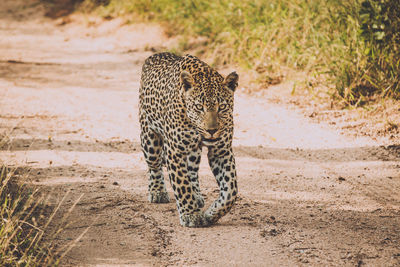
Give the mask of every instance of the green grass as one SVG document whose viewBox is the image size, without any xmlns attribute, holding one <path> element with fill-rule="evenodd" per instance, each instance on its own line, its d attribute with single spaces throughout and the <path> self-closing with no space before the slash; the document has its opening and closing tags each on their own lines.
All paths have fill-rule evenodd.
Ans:
<svg viewBox="0 0 400 267">
<path fill-rule="evenodd" d="M 312 0 L 308 1 L 296 0 L 219 0 L 215 1 L 197 0 L 186 1 L 172 0 L 104 0 L 97 10 L 102 16 L 123 16 L 132 21 L 154 21 L 166 24 L 169 33 L 183 35 L 187 41 L 191 37 L 205 36 L 207 40 L 203 53 L 212 58 L 214 64 L 222 65 L 236 63 L 243 67 L 256 70 L 262 75 L 279 75 L 284 68 L 306 71 L 310 77 L 334 89 L 333 97 L 342 99 L 349 104 L 359 104 L 368 100 L 375 96 L 400 98 L 399 74 L 400 70 L 400 42 L 398 32 L 400 32 L 400 8 L 397 0 L 367 1 Z M 100 1 L 93 0 L 86 0 L 83 4 L 87 6 Z"/>
</svg>

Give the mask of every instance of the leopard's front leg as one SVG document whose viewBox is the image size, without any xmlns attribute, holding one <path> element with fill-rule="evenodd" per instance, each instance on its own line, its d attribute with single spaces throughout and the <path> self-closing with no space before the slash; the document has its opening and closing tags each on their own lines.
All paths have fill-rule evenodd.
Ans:
<svg viewBox="0 0 400 267">
<path fill-rule="evenodd" d="M 181 226 L 192 227 L 203 227 L 208 225 L 211 223 L 206 218 L 200 209 L 202 203 L 199 202 L 197 188 L 194 188 L 191 179 L 194 175 L 188 172 L 188 154 L 181 150 L 173 144 L 168 144 L 166 147 L 167 158 L 166 159 L 168 173 L 172 189 L 173 189 L 176 201 L 180 219 Z M 197 163 L 197 157 L 195 161 Z"/>
<path fill-rule="evenodd" d="M 208 153 L 208 158 L 209 164 L 219 186 L 220 190 L 219 196 L 207 210 L 205 213 L 206 218 L 212 223 L 215 223 L 220 218 L 230 211 L 236 199 L 238 193 L 235 160 L 231 146 L 227 148 L 222 148 L 210 147 Z"/>
<path fill-rule="evenodd" d="M 200 161 L 201 159 L 201 147 L 197 147 L 197 148 L 190 152 L 187 156 L 187 166 L 188 174 L 196 200 L 197 203 L 199 208 L 203 208 L 204 206 L 204 199 L 201 193 L 200 188 L 198 174 Z"/>
</svg>

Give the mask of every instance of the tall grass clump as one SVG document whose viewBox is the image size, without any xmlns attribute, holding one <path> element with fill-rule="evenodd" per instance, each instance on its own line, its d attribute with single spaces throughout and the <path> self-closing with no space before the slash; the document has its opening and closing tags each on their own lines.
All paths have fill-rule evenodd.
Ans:
<svg viewBox="0 0 400 267">
<path fill-rule="evenodd" d="M 42 241 L 44 232 L 40 227 L 42 209 L 39 204 L 43 199 L 38 196 L 38 191 L 33 191 L 19 182 L 15 177 L 21 175 L 21 169 L 10 168 L 3 165 L 0 168 L 0 259 L 0 266 L 43 266 L 56 265 L 55 256 L 50 248 L 44 245 Z"/>
<path fill-rule="evenodd" d="M 335 95 L 353 105 L 373 95 L 400 97 L 399 86 L 399 60 L 400 4 L 398 0 L 351 0 L 347 1 L 331 0 L 266 0 L 193 0 L 189 1 L 169 0 L 112 0 L 106 1 L 88 0 L 84 3 L 101 3 L 99 10 L 105 16 L 123 16 L 136 20 L 155 21 L 167 24 L 167 28 L 170 33 L 193 37 L 202 36 L 208 39 L 204 52 L 211 55 L 215 64 L 228 64 L 233 62 L 262 73 L 278 73 L 287 68 L 304 71 L 336 89 Z"/>
<path fill-rule="evenodd" d="M 21 167 L 10 167 L 0 161 L 0 266 L 58 266 L 63 257 L 74 247 L 90 228 L 90 227 L 85 228 L 77 238 L 60 247 L 57 243 L 59 236 L 71 223 L 71 214 L 83 195 L 77 198 L 67 211 L 61 214 L 60 211 L 68 196 L 68 192 L 63 196 L 61 200 L 51 203 L 52 194 L 43 192 L 27 182 L 31 179 L 29 169 Z M 8 133 L 0 134 L 0 150 L 6 150 L 10 148 L 12 130 Z"/>
</svg>

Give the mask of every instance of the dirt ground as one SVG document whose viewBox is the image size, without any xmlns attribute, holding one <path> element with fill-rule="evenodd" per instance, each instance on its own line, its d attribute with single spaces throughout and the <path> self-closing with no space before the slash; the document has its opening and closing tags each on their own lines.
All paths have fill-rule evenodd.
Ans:
<svg viewBox="0 0 400 267">
<path fill-rule="evenodd" d="M 104 21 L 78 15 L 56 19 L 43 16 L 47 11 L 38 0 L 5 0 L 0 7 L 0 134 L 9 136 L 11 144 L 0 148 L 0 160 L 9 165 L 27 169 L 34 184 L 50 194 L 49 204 L 53 209 L 61 203 L 52 225 L 52 230 L 64 225 L 60 234 L 47 236 L 61 253 L 68 251 L 60 263 L 64 266 L 400 266 L 400 149 L 396 141 L 342 135 L 342 131 L 323 121 L 317 123 L 289 104 L 276 103 L 276 93 L 291 92 L 290 82 L 276 85 L 259 96 L 248 96 L 240 83 L 235 102 L 235 132 L 234 147 L 238 172 L 239 200 L 231 212 L 212 227 L 191 229 L 180 227 L 175 204 L 148 204 L 146 168 L 139 145 L 138 108 L 138 89 L 141 65 L 146 57 L 171 45 L 175 41 L 166 38 L 158 25 L 126 25 L 119 19 Z M 203 157 L 200 170 L 200 184 L 208 206 L 218 195 L 216 183 Z"/>
</svg>

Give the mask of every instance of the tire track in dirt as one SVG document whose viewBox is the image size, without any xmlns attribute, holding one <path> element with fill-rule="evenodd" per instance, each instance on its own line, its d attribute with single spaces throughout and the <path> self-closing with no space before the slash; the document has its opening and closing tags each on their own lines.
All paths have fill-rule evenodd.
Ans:
<svg viewBox="0 0 400 267">
<path fill-rule="evenodd" d="M 85 27 L 80 22 L 64 23 L 43 18 L 44 10 L 37 0 L 25 1 L 7 1 L 0 8 L 0 35 L 8 38 L 0 38 L 0 133 L 8 135 L 12 143 L 0 148 L 0 160 L 28 171 L 33 183 L 50 193 L 49 209 L 53 208 L 65 197 L 52 225 L 54 232 L 60 224 L 65 228 L 55 237 L 47 235 L 62 252 L 83 233 L 87 231 L 61 262 L 64 266 L 119 265 L 166 266 L 171 265 L 226 266 L 395 266 L 400 264 L 400 200 L 397 192 L 400 187 L 400 174 L 398 146 L 384 147 L 374 140 L 345 137 L 326 125 L 313 123 L 288 107 L 274 103 L 272 94 L 259 98 L 247 96 L 239 90 L 235 105 L 235 151 L 238 169 L 240 198 L 235 208 L 216 225 L 202 229 L 189 229 L 180 227 L 175 204 L 154 205 L 147 202 L 146 165 L 140 152 L 137 114 L 138 84 L 142 61 L 152 53 L 147 47 L 163 47 L 169 43 L 158 27 L 146 25 L 126 25 L 118 20 L 98 23 L 94 19 L 91 27 Z M 217 197 L 215 180 L 207 164 L 204 151 L 200 171 L 200 184 L 208 205 Z M 287 85 L 282 84 L 270 92 L 290 90 Z M 75 16 L 72 20 L 79 21 L 81 17 Z"/>
</svg>

